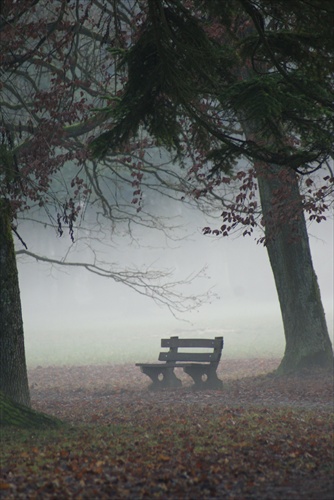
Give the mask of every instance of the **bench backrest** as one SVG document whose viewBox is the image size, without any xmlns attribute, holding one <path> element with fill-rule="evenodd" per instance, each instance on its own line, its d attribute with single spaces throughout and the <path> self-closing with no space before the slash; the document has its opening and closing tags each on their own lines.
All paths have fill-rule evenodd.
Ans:
<svg viewBox="0 0 334 500">
<path fill-rule="evenodd" d="M 161 347 L 165 348 L 169 347 L 169 351 L 165 352 L 160 352 L 159 357 L 159 361 L 164 361 L 168 363 L 181 362 L 200 362 L 218 365 L 220 360 L 223 347 L 223 337 L 216 337 L 213 339 L 180 339 L 177 337 L 171 337 L 168 339 L 161 339 Z M 179 348 L 193 349 L 200 348 L 211 348 L 212 352 L 178 352 Z"/>
</svg>

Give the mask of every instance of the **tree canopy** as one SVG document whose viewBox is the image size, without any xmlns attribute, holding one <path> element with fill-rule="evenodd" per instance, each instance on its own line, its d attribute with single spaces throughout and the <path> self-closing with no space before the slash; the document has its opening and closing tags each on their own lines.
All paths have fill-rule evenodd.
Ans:
<svg viewBox="0 0 334 500">
<path fill-rule="evenodd" d="M 142 202 L 142 185 L 156 198 L 162 194 L 175 200 L 178 187 L 183 181 L 170 171 L 166 157 L 161 160 L 158 174 L 147 151 L 154 155 L 152 142 L 135 143 L 118 154 L 112 153 L 99 162 L 93 159 L 87 146 L 93 138 L 104 130 L 108 116 L 102 110 L 106 102 L 117 102 L 122 77 L 117 68 L 119 57 L 128 42 L 135 14 L 128 2 L 97 2 L 27 0 L 23 2 L 2 1 L 0 32 L 1 64 L 0 163 L 0 198 L 8 202 L 11 212 L 12 228 L 19 238 L 18 219 L 36 220 L 44 226 L 53 226 L 61 236 L 67 229 L 75 245 L 58 263 L 81 267 L 124 284 L 179 310 L 185 303 L 181 297 L 173 294 L 165 282 L 171 280 L 171 272 L 146 267 L 139 270 L 126 264 L 125 269 L 119 269 L 118 263 L 110 262 L 99 254 L 93 243 L 109 234 L 109 244 L 116 244 L 124 234 L 130 240 L 135 227 L 157 229 L 170 235 L 175 228 L 175 222 L 159 216 L 156 211 L 147 209 Z M 18 253 L 56 264 L 57 259 L 21 248 Z M 91 249 L 90 260 L 81 260 L 74 257 L 73 249 L 79 248 Z M 197 304 L 192 298 L 186 307 Z"/>
<path fill-rule="evenodd" d="M 291 1 L 287 9 L 286 2 L 237 0 L 229 2 L 209 1 L 178 2 L 155 0 L 148 0 L 134 41 L 125 52 L 119 67 L 124 68 L 128 79 L 120 101 L 104 109 L 110 120 L 110 130 L 101 135 L 93 144 L 93 152 L 99 156 L 125 142 L 143 126 L 164 145 L 176 149 L 180 155 L 184 152 L 183 138 L 185 129 L 190 134 L 192 145 L 208 152 L 207 159 L 214 163 L 214 168 L 230 171 L 236 159 L 243 158 L 253 161 L 264 161 L 286 166 L 304 174 L 328 164 L 333 154 L 334 115 L 333 110 L 333 7 L 330 1 Z M 263 137 L 263 142 L 247 139 L 238 133 L 240 122 L 251 119 Z"/>
</svg>

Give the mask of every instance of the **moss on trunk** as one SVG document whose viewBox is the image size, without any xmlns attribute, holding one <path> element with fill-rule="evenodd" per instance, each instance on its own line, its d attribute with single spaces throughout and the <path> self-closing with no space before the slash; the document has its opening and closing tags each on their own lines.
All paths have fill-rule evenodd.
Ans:
<svg viewBox="0 0 334 500">
<path fill-rule="evenodd" d="M 58 427 L 62 424 L 60 420 L 42 413 L 36 411 L 13 401 L 7 397 L 0 391 L 0 426 L 13 426 L 23 428 L 43 428 Z"/>
</svg>

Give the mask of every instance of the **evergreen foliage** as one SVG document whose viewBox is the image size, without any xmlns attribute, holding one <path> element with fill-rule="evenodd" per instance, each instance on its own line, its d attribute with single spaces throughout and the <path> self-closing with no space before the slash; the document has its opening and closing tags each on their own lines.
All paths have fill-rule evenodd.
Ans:
<svg viewBox="0 0 334 500">
<path fill-rule="evenodd" d="M 333 108 L 333 78 L 334 68 L 332 23 L 334 10 L 331 2 L 296 0 L 290 3 L 265 0 L 259 1 L 242 0 L 229 2 L 194 2 L 191 10 L 185 2 L 150 0 L 146 20 L 141 28 L 136 41 L 128 50 L 121 64 L 128 77 L 122 98 L 116 107 L 104 109 L 110 116 L 110 129 L 92 143 L 93 153 L 98 157 L 128 141 L 143 126 L 161 143 L 182 153 L 180 142 L 184 126 L 201 130 L 201 141 L 205 140 L 210 151 L 209 158 L 215 157 L 216 165 L 225 170 L 232 165 L 236 157 L 275 163 L 305 173 L 323 165 L 333 154 L 334 117 Z M 235 136 L 230 129 L 242 119 L 251 120 L 266 140 L 261 144 Z"/>
<path fill-rule="evenodd" d="M 122 100 L 116 108 L 106 108 L 105 111 L 111 113 L 115 125 L 112 130 L 102 134 L 97 142 L 93 143 L 93 149 L 97 156 L 103 156 L 110 147 L 114 148 L 128 140 L 130 136 L 138 131 L 141 123 L 166 146 L 178 146 L 181 127 L 178 117 L 184 113 L 184 109 L 198 94 L 198 86 L 204 94 L 215 88 L 211 68 L 218 64 L 218 50 L 192 16 L 184 8 L 179 13 L 172 8 L 155 11 L 152 4 L 150 14 L 137 41 L 124 56 L 120 64 L 120 68 L 126 68 L 128 80 Z M 193 84 L 195 79 L 197 83 L 196 88 Z"/>
</svg>

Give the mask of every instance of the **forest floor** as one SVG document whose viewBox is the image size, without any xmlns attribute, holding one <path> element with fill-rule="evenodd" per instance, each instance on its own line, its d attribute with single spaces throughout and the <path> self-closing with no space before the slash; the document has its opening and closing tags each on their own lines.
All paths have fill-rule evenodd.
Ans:
<svg viewBox="0 0 334 500">
<path fill-rule="evenodd" d="M 268 374 L 279 365 L 277 359 L 223 360 L 217 373 L 224 383 L 223 389 L 218 391 L 193 391 L 186 375 L 179 373 L 185 385 L 178 390 L 148 391 L 149 379 L 134 365 L 39 367 L 29 371 L 33 408 L 63 419 L 66 425 L 60 429 L 39 431 L 10 429 L 1 431 L 1 458 L 0 497 L 7 499 L 131 499 L 205 499 L 330 500 L 334 499 L 333 464 L 333 377 L 320 372 L 313 376 L 276 378 Z"/>
</svg>

